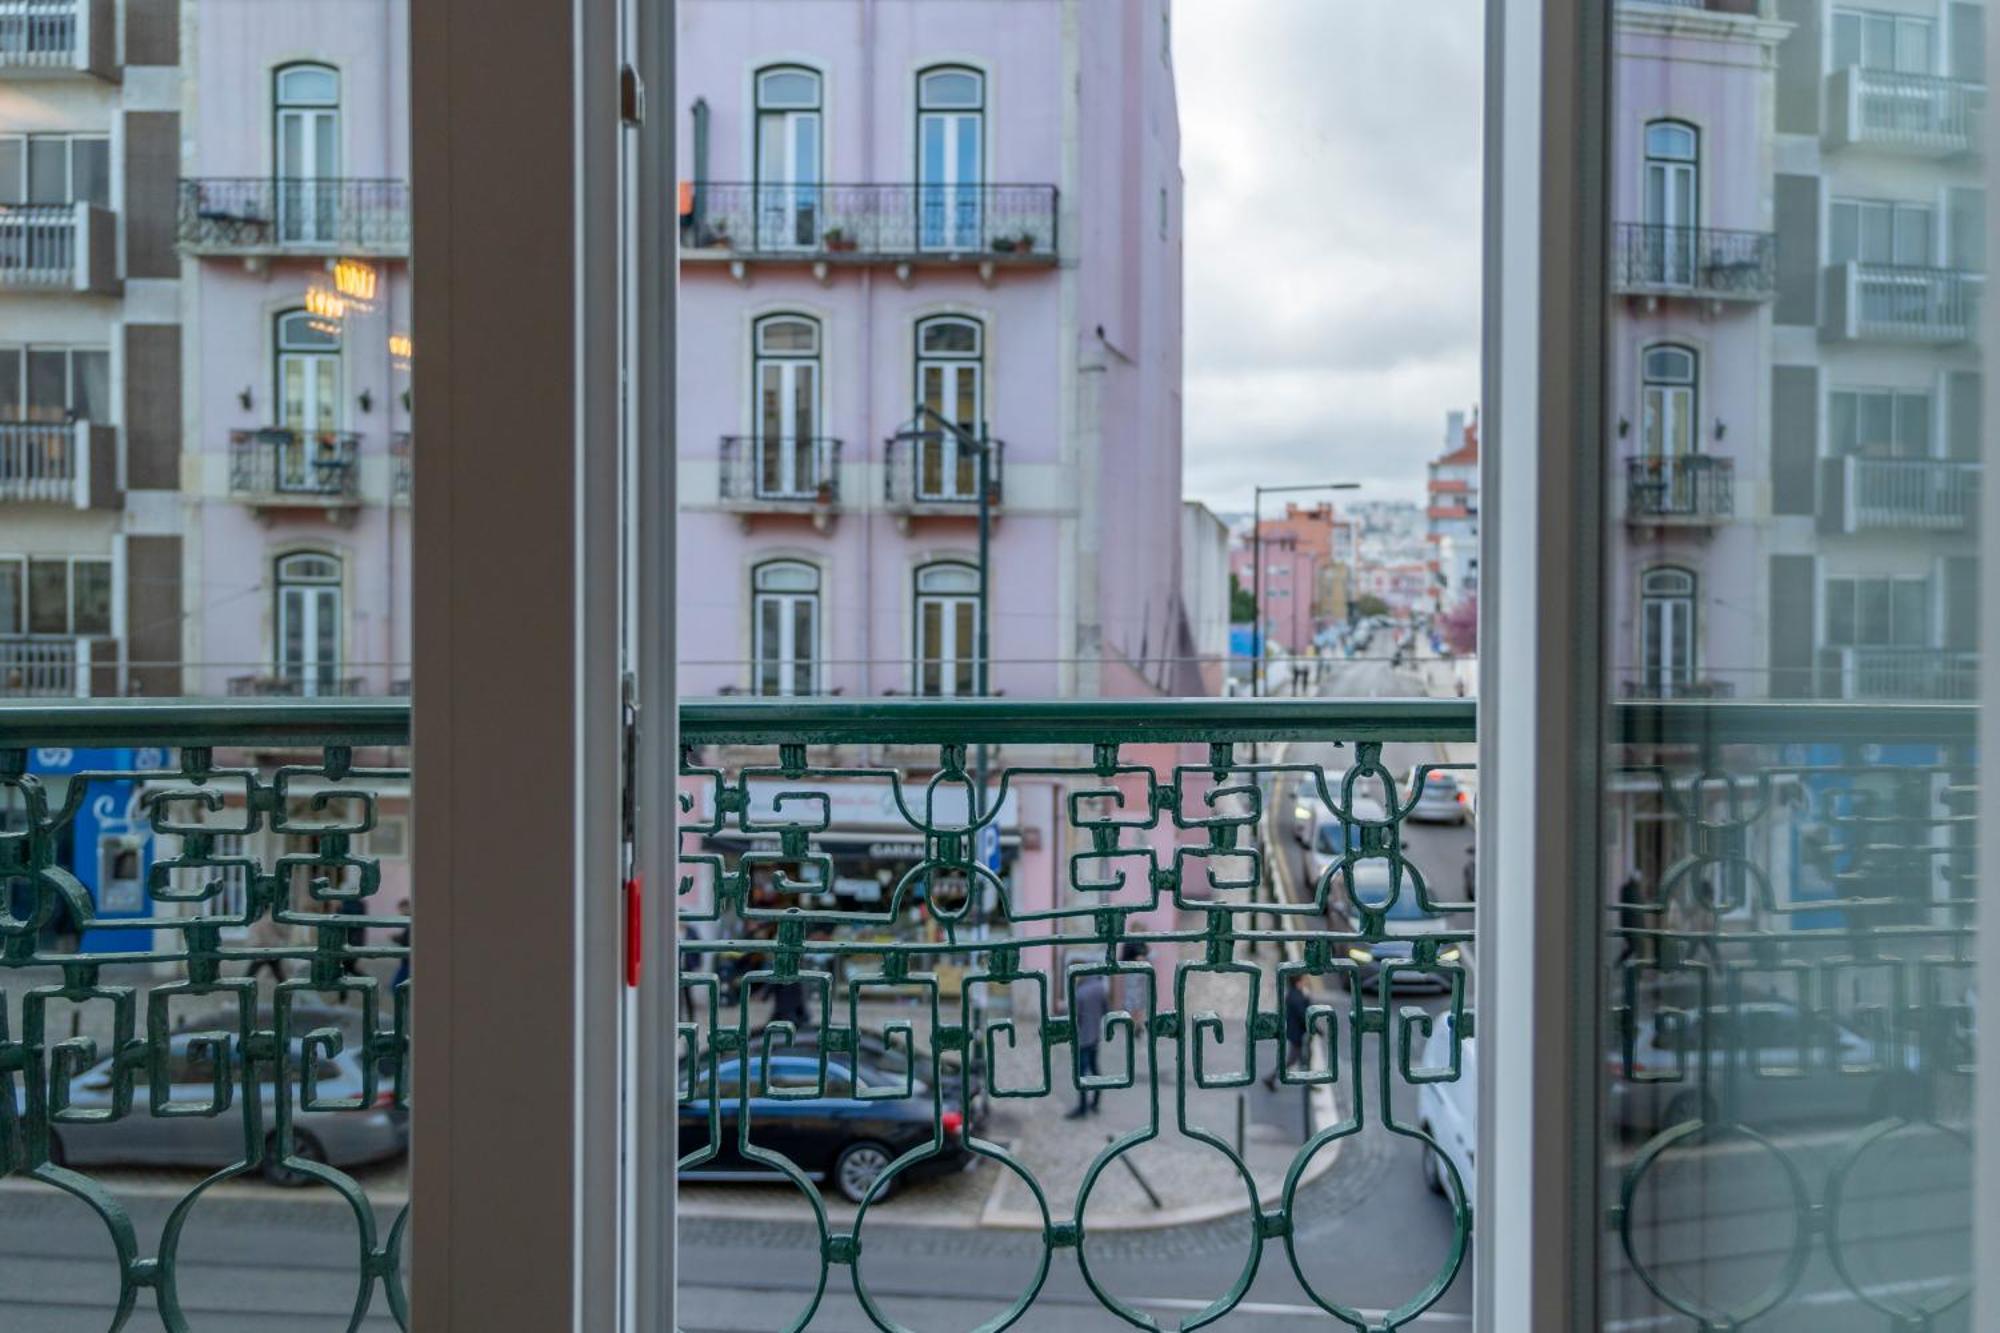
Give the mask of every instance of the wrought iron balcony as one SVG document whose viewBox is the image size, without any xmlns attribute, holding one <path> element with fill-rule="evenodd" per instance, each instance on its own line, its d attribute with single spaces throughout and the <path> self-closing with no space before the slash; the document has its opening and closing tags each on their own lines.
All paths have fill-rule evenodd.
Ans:
<svg viewBox="0 0 2000 1333">
<path fill-rule="evenodd" d="M 1950 345 L 1976 340 L 1984 283 L 1984 274 L 1954 269 L 1848 262 L 1826 268 L 1821 336 L 1828 339 Z"/>
<path fill-rule="evenodd" d="M 1679 297 L 1718 301 L 1766 301 L 1776 294 L 1775 237 L 1766 232 L 1684 227 L 1622 222 L 1616 226 L 1614 261 L 1614 289 L 1621 294 L 1652 297 Z"/>
<path fill-rule="evenodd" d="M 83 74 L 109 80 L 117 76 L 115 37 L 116 12 L 112 0 L 0 0 L 0 78 L 57 74 Z"/>
<path fill-rule="evenodd" d="M 682 218 L 684 256 L 771 260 L 805 260 L 830 263 L 974 263 L 984 265 L 1054 265 L 1058 258 L 1058 190 L 1054 185 L 768 184 L 749 182 L 701 182 L 694 185 L 691 211 Z"/>
<path fill-rule="evenodd" d="M 1687 454 L 1664 457 L 1627 458 L 1626 521 L 1630 524 L 1704 526 L 1718 523 L 1733 517 L 1733 459 L 1706 454 Z"/>
<path fill-rule="evenodd" d="M 972 515 L 978 503 L 977 460 L 971 450 L 956 449 L 945 434 L 933 432 L 890 438 L 884 442 L 885 505 L 893 511 L 916 514 Z M 1004 498 L 1004 442 L 994 440 L 990 446 L 992 453 L 989 469 L 989 504 L 997 510 Z"/>
<path fill-rule="evenodd" d="M 1823 646 L 1819 652 L 1819 693 L 1822 698 L 1885 701 L 1970 701 L 1979 698 L 1979 659 L 1976 653 L 1921 647 L 1864 646 Z"/>
<path fill-rule="evenodd" d="M 251 255 L 309 254 L 398 257 L 408 254 L 410 231 L 407 183 L 394 179 L 235 177 L 180 180 L 178 234 L 180 245 L 194 254 Z"/>
<path fill-rule="evenodd" d="M 1876 458 L 1850 456 L 1821 460 L 1819 527 L 1822 532 L 1853 533 L 1867 531 L 1962 531 L 1975 521 L 1984 469 L 1979 462 L 1920 458 Z"/>
<path fill-rule="evenodd" d="M 239 675 L 228 678 L 228 695 L 241 698 L 349 698 L 366 696 L 372 693 L 367 678 L 359 675 L 341 675 L 336 670 L 316 673 L 283 673 Z"/>
<path fill-rule="evenodd" d="M 829 511 L 839 505 L 842 440 L 823 436 L 723 436 L 720 442 L 718 492 L 725 507 L 745 512 L 754 511 L 809 513 Z"/>
<path fill-rule="evenodd" d="M 0 422 L 0 504 L 18 503 L 55 505 L 80 509 L 120 507 L 122 497 L 117 484 L 117 433 L 114 427 L 79 421 L 66 423 Z"/>
<path fill-rule="evenodd" d="M 1983 150 L 1983 121 L 1987 96 L 1985 86 L 1938 76 L 1845 66 L 1828 75 L 1826 142 L 1832 146 L 1857 146 L 1924 157 L 1943 158 L 1977 153 Z"/>
<path fill-rule="evenodd" d="M 857 1292 L 880 1290 L 860 1231 L 890 1194 L 925 1175 L 977 1161 L 1008 1187 L 978 1190 L 970 1208 L 1011 1207 L 1042 1261 L 1009 1317 L 1031 1328 L 1057 1251 L 1094 1261 L 1118 1173 L 1139 1147 L 1185 1137 L 1221 1159 L 1221 1180 L 1192 1183 L 1240 1209 L 1249 1266 L 1288 1263 L 1310 1299 L 1332 1314 L 1364 1305 L 1357 1274 L 1304 1253 L 1334 1144 L 1392 1135 L 1424 1155 L 1450 1222 L 1423 1257 L 1432 1274 L 1397 1308 L 1346 1322 L 1413 1328 L 1460 1274 L 1475 1218 L 1461 1165 L 1407 1109 L 1422 1085 L 1471 1080 L 1475 908 L 1408 829 L 1423 796 L 1393 752 L 1473 739 L 1471 701 L 1290 699 L 1207 701 L 689 701 L 681 710 L 679 915 L 703 933 L 682 943 L 678 1177 L 763 1169 L 797 1189 L 806 1260 L 849 1266 Z M 312 1256 L 344 1271 L 353 1323 L 375 1308 L 408 1328 L 403 1209 L 386 1228 L 365 1153 L 328 1151 L 333 1126 L 371 1125 L 391 1157 L 403 1151 L 412 1112 L 410 927 L 373 836 L 410 777 L 406 701 L 0 703 L 0 788 L 27 822 L 0 835 L 15 893 L 0 916 L 0 979 L 31 997 L 0 1036 L 0 1171 L 64 1193 L 120 1242 L 60 1261 L 104 1280 L 67 1296 L 91 1327 L 141 1318 L 192 1328 L 179 1228 L 135 1228 L 92 1151 L 107 1139 L 226 1128 L 212 1175 L 167 1180 L 184 1215 L 215 1185 L 318 1181 L 345 1202 L 350 1244 Z M 1602 1091 L 1620 1198 L 1612 1223 L 1626 1263 L 1703 1261 L 1741 1236 L 1689 1234 L 1681 1217 L 1628 1204 L 1676 1169 L 1692 1138 L 1756 1144 L 1755 1208 L 1794 1223 L 1770 1303 L 1866 1282 L 1841 1204 L 1852 1171 L 1901 1168 L 1898 1129 L 1964 1143 L 1976 889 L 1972 708 L 1677 702 L 1618 706 L 1607 801 L 1646 799 L 1661 844 L 1680 850 L 1623 885 L 1578 883 L 1608 906 Z M 151 872 L 116 905 L 78 881 L 70 850 L 85 791 L 98 780 L 129 784 Z M 777 1137 L 792 1103 L 863 1097 L 914 1125 L 906 1147 L 827 1171 L 800 1136 Z M 1133 1127 L 1079 1152 L 1034 1157 L 992 1127 L 992 1104 L 1028 1113 L 1076 1098 L 1104 1103 Z M 1234 1098 L 1266 1073 L 1312 1107 L 1304 1140 L 1225 1137 Z M 1767 1096 L 1814 1077 L 1854 1107 L 1806 1136 L 1769 1131 Z M 35 764 L 51 748 L 109 756 L 54 800 Z M 1344 832 L 1317 875 L 1296 874 L 1298 811 Z M 220 1070 L 213 1084 L 152 1096 L 181 1052 Z M 1253 1289 L 1234 1283 L 1185 1322 L 1227 1327 Z M 1087 1299 L 1138 1327 L 1150 1316 L 1095 1281 Z M 1289 1051 L 1286 994 L 1296 981 L 1308 995 L 1303 1039 Z M 1751 1038 L 1748 1017 L 1776 1014 L 1798 1040 Z M 840 873 L 858 855 L 897 863 L 886 881 Z M 1696 1323 L 1748 1327 L 1738 1307 L 1701 1307 Z M 766 995 L 815 1023 L 763 1022 Z M 1402 988 L 1437 987 L 1442 1003 L 1418 1015 Z M 995 755 L 982 791 L 967 760 L 976 743 Z M 336 1095 L 314 1069 L 337 1060 L 352 1082 Z M 872 1058 L 892 1076 L 862 1085 L 851 1066 Z M 826 1203 L 838 1191 L 866 1201 L 862 1215 Z M 1417 760 L 1418 784 L 1454 766 Z M 899 1328 L 867 1300 L 869 1326 Z M 291 979 L 273 993 L 250 968 Z M 305 748 L 281 767 L 256 756 Z M 911 756 L 885 767 L 885 741 Z"/>
<path fill-rule="evenodd" d="M 342 508 L 359 504 L 359 436 L 348 432 L 305 433 L 282 428 L 266 429 L 230 432 L 230 493 L 234 498 L 261 508 Z"/>
<path fill-rule="evenodd" d="M 0 290 L 112 294 L 118 290 L 116 216 L 107 209 L 85 203 L 38 205 L 0 205 Z"/>
</svg>

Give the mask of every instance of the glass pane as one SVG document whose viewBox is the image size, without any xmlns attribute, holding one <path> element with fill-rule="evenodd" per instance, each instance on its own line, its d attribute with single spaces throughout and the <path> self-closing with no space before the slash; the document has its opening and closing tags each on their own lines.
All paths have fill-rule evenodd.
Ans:
<svg viewBox="0 0 2000 1333">
<path fill-rule="evenodd" d="M 30 419 L 45 421 L 60 421 L 67 419 L 70 400 L 68 383 L 69 371 L 69 357 L 67 351 L 30 349 L 27 355 L 27 408 Z"/>
<path fill-rule="evenodd" d="M 22 561 L 17 560 L 0 560 L 0 634 L 19 634 L 25 629 L 25 574 Z"/>
<path fill-rule="evenodd" d="M 80 635 L 105 635 L 112 631 L 112 569 L 109 561 L 79 560 L 72 568 L 73 630 Z"/>
<path fill-rule="evenodd" d="M 26 201 L 25 184 L 25 140 L 19 136 L 0 136 L 0 204 L 18 204 Z"/>
<path fill-rule="evenodd" d="M 962 601 L 954 604 L 955 617 L 953 654 L 957 668 L 953 692 L 961 696 L 975 693 L 975 667 L 977 660 L 975 637 L 976 626 L 975 603 Z"/>
<path fill-rule="evenodd" d="M 69 158 L 70 141 L 66 137 L 38 136 L 28 138 L 28 187 L 27 202 L 31 204 L 64 204 L 72 202 L 70 191 Z"/>
<path fill-rule="evenodd" d="M 945 605 L 936 599 L 927 599 L 920 603 L 918 648 L 919 666 L 919 694 L 934 696 L 941 693 L 942 674 L 940 664 L 945 637 L 943 623 Z"/>
<path fill-rule="evenodd" d="M 74 141 L 72 160 L 74 200 L 108 208 L 110 201 L 110 156 L 108 139 L 81 138 Z"/>
<path fill-rule="evenodd" d="M 69 563 L 65 560 L 31 560 L 28 566 L 28 631 L 32 634 L 63 635 L 69 631 Z"/>
<path fill-rule="evenodd" d="M 72 353 L 71 363 L 72 385 L 72 405 L 75 415 L 82 420 L 103 423 L 115 421 L 109 379 L 109 353 L 102 350 L 79 350 Z"/>
<path fill-rule="evenodd" d="M 792 690 L 795 694 L 809 694 L 814 693 L 813 666 L 817 656 L 816 618 L 818 601 L 814 598 L 801 596 L 789 599 L 792 613 L 792 650 L 794 656 Z"/>
<path fill-rule="evenodd" d="M 782 692 L 783 664 L 781 652 L 781 637 L 783 598 L 765 597 L 758 600 L 757 611 L 756 692 L 763 695 L 776 695 Z"/>
<path fill-rule="evenodd" d="M 1656 527 L 1629 521 L 1633 489 L 1604 529 L 1607 766 L 1596 796 L 1601 813 L 1599 1008 L 1602 1120 L 1596 1144 L 1600 1328 L 1971 1332 L 1971 988 L 1974 933 L 1974 711 L 1988 667 L 1952 624 L 1993 600 L 1978 584 L 1980 468 L 1942 445 L 1978 423 L 1979 295 L 1954 275 L 1989 167 L 1967 118 L 1982 95 L 1938 79 L 1937 36 L 1965 10 L 1946 3 L 1847 13 L 1830 4 L 1689 0 L 1707 24 L 1735 11 L 1804 25 L 1769 48 L 1749 36 L 1668 35 L 1663 5 L 1622 0 L 1611 7 L 1609 198 L 1644 206 L 1644 125 L 1663 116 L 1702 126 L 1701 216 L 1777 266 L 1752 297 L 1638 300 L 1613 270 L 1605 328 L 1607 430 L 1621 463 L 1643 447 L 1615 426 L 1639 421 L 1649 390 L 1630 349 L 1672 339 L 1701 347 L 1702 376 L 1691 411 L 1690 511 Z M 1667 561 L 1695 575 L 1690 595 L 1667 606 L 1642 605 L 1637 573 Z M 1671 709 L 1626 685 L 1656 670 L 1682 678 Z"/>
</svg>

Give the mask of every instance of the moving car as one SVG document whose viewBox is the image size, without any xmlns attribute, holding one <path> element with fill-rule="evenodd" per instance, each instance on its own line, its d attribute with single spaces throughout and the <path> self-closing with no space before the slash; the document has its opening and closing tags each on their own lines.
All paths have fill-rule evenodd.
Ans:
<svg viewBox="0 0 2000 1333">
<path fill-rule="evenodd" d="M 1438 1150 L 1426 1149 L 1423 1155 L 1423 1177 L 1432 1190 L 1442 1195 L 1448 1193 L 1445 1170 L 1439 1159 L 1440 1150 L 1457 1173 L 1468 1206 L 1474 1204 L 1477 1131 L 1477 1078 L 1475 1038 L 1465 1037 L 1459 1044 L 1459 1075 L 1457 1080 L 1419 1084 L 1417 1099 L 1417 1125 L 1439 1145 Z M 1426 1069 L 1449 1068 L 1455 1027 L 1449 1011 L 1436 1019 L 1421 1056 Z"/>
<path fill-rule="evenodd" d="M 1700 1007 L 1692 992 L 1679 1002 L 1663 995 L 1646 1002 L 1637 1020 L 1629 1066 L 1621 1051 L 1608 1056 L 1607 1120 L 1630 1133 L 1649 1135 L 1679 1123 L 1714 1117 L 1726 1079 L 1736 1078 L 1743 1111 L 1757 1123 L 1844 1118 L 1857 1123 L 1921 1109 L 1926 1091 L 1917 1054 L 1910 1049 L 1901 1060 L 1881 1052 L 1876 1043 L 1825 1015 L 1804 1013 L 1788 999 L 1764 994 L 1746 996 L 1740 1004 Z M 1679 1014 L 1662 1023 L 1663 1011 Z"/>
<path fill-rule="evenodd" d="M 57 1164 L 77 1167 L 115 1164 L 219 1169 L 241 1160 L 244 1148 L 244 1111 L 236 1102 L 216 1116 L 152 1114 L 148 1073 L 142 1068 L 134 1073 L 131 1110 L 116 1120 L 58 1123 L 52 1130 L 50 1156 Z M 393 1083 L 380 1077 L 371 1102 L 348 1110 L 301 1111 L 301 1044 L 295 1043 L 290 1069 L 295 1156 L 345 1169 L 400 1156 L 408 1147 L 408 1112 L 395 1106 Z M 202 1106 L 214 1099 L 215 1063 L 208 1046 L 194 1047 L 195 1032 L 173 1035 L 167 1051 L 172 1105 Z M 314 1096 L 318 1104 L 359 1102 L 365 1089 L 361 1059 L 351 1047 L 318 1059 Z M 266 1181 L 283 1186 L 304 1185 L 313 1178 L 281 1164 L 276 1153 L 275 1090 L 265 1069 L 260 1086 L 265 1145 L 261 1169 Z M 106 1057 L 71 1082 L 70 1106 L 81 1113 L 108 1112 L 114 1107 L 113 1058 Z M 231 1076 L 237 1098 L 242 1095 L 240 1066 Z M 25 1088 L 17 1085 L 17 1101 L 25 1111 Z M 241 1048 L 232 1042 L 232 1062 L 241 1062 Z"/>
<path fill-rule="evenodd" d="M 1393 964 L 1407 964 L 1413 959 L 1415 939 L 1450 929 L 1446 916 L 1425 911 L 1417 901 L 1414 883 L 1407 874 L 1385 914 L 1383 928 L 1387 938 L 1373 943 L 1350 945 L 1346 952 L 1349 959 L 1359 965 L 1365 988 L 1379 988 L 1383 968 Z M 1368 906 L 1378 906 L 1391 898 L 1391 875 L 1389 862 L 1378 858 L 1355 862 L 1352 872 L 1354 896 Z M 1451 990 L 1452 982 L 1449 973 L 1396 972 L 1393 985 L 1398 989 Z M 1329 909 L 1351 917 L 1352 911 L 1341 876 L 1336 875 L 1329 889 Z M 1461 963 L 1462 949 L 1456 942 L 1439 949 L 1438 960 L 1445 965 Z"/>
<path fill-rule="evenodd" d="M 1424 772 L 1414 766 L 1405 776 L 1402 790 L 1407 801 L 1412 792 L 1416 794 L 1405 816 L 1412 821 L 1454 824 L 1463 824 L 1469 816 L 1469 799 L 1451 772 L 1436 770 Z M 1418 785 L 1421 776 L 1421 790 Z"/>
<path fill-rule="evenodd" d="M 962 1145 L 961 1131 L 968 1128 L 957 1067 L 947 1065 L 937 1097 L 942 1109 L 934 1110 L 932 1089 L 923 1077 L 931 1058 L 920 1050 L 913 1073 L 907 1056 L 875 1033 L 859 1033 L 855 1051 L 828 1054 L 823 1096 L 785 1096 L 785 1091 L 819 1087 L 818 1032 L 806 1032 L 773 1052 L 766 1082 L 761 1041 L 752 1036 L 749 1059 L 722 1058 L 711 1075 L 704 1059 L 691 1098 L 680 1101 L 678 1119 L 678 1153 L 684 1160 L 711 1147 L 710 1100 L 718 1102 L 719 1122 L 714 1155 L 681 1171 L 690 1180 L 769 1180 L 779 1175 L 773 1167 L 741 1152 L 738 1140 L 746 1070 L 749 1082 L 747 1104 L 752 1146 L 784 1156 L 812 1180 L 830 1183 L 849 1202 L 861 1203 L 884 1171 L 905 1152 L 931 1143 L 941 1125 L 943 1142 L 936 1152 L 902 1172 L 874 1197 L 883 1200 L 905 1183 L 969 1168 L 979 1160 Z M 970 1129 L 985 1119 L 986 1101 L 982 1072 L 974 1062 Z"/>
<path fill-rule="evenodd" d="M 1361 845 L 1360 832 L 1331 811 L 1321 807 L 1317 809 L 1308 848 L 1307 862 L 1310 887 L 1317 884 L 1331 865 Z M 1368 796 L 1356 795 L 1351 802 L 1349 812 L 1352 819 L 1366 824 L 1387 820 L 1386 811 L 1380 801 Z"/>
</svg>

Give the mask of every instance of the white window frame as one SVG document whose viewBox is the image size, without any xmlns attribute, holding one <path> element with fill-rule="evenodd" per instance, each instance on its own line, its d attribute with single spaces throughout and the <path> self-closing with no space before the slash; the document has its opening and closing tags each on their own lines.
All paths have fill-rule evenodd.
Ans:
<svg viewBox="0 0 2000 1333">
<path fill-rule="evenodd" d="M 274 594 L 273 673 L 282 680 L 297 679 L 302 698 L 340 693 L 346 646 L 345 560 L 338 553 L 316 550 L 297 550 L 278 555 L 272 563 Z M 332 620 L 332 660 L 322 660 L 320 644 L 328 615 Z M 299 629 L 300 656 L 293 662 L 288 649 L 294 618 L 304 619 Z M 327 562 L 331 572 L 310 573 L 300 572 L 309 561 Z"/>
<path fill-rule="evenodd" d="M 759 316 L 753 326 L 751 414 L 753 448 L 752 479 L 755 494 L 760 498 L 813 499 L 815 478 L 831 478 L 831 459 L 824 426 L 825 375 L 823 358 L 824 332 L 820 319 L 802 312 L 780 311 Z M 767 347 L 767 336 L 777 325 L 796 324 L 811 330 L 811 346 L 807 350 Z M 776 374 L 782 386 L 779 406 L 780 426 L 775 436 L 767 431 L 764 404 L 766 374 Z M 810 378 L 809 420 L 801 432 L 796 407 L 798 377 Z"/>
<path fill-rule="evenodd" d="M 978 625 L 980 602 L 977 565 L 963 559 L 947 558 L 927 562 L 915 569 L 912 635 L 913 652 L 912 695 L 930 698 L 972 697 L 979 692 Z M 969 657 L 961 658 L 956 649 L 957 622 L 962 616 L 972 644 Z M 936 609 L 941 640 L 935 644 L 927 643 L 926 621 L 929 611 Z M 945 587 L 942 577 L 962 574 L 971 580 L 971 590 Z M 939 688 L 926 689 L 926 673 L 935 670 Z M 971 677 L 960 689 L 960 675 Z M 932 586 L 926 587 L 927 574 Z"/>
<path fill-rule="evenodd" d="M 984 322 L 974 316 L 948 314 L 923 317 L 915 323 L 915 401 L 928 405 L 969 432 L 979 435 L 984 420 L 986 387 L 985 359 L 986 337 Z M 952 501 L 977 499 L 977 458 L 961 454 L 958 436 L 947 430 L 926 431 L 915 446 L 919 451 L 913 467 L 914 495 L 920 501 Z M 924 345 L 927 331 L 946 328 L 970 329 L 974 341 L 971 351 L 928 351 Z M 968 376 L 971 382 L 972 420 L 959 420 L 952 409 L 963 388 L 960 381 Z M 941 392 L 931 395 L 929 381 L 935 373 Z"/>
<path fill-rule="evenodd" d="M 1936 456 L 1940 422 L 1936 394 L 1929 388 L 1836 387 L 1827 392 L 1827 457 L 1839 458 L 1847 456 L 1907 459 L 1926 458 Z M 1865 431 L 1863 407 L 1868 400 L 1887 400 L 1890 426 L 1888 439 L 1871 439 Z M 1925 427 L 1919 439 L 1904 438 L 1904 405 L 1915 400 L 1924 404 Z M 1851 447 L 1838 437 L 1835 425 L 1837 408 L 1844 399 L 1848 402 L 1847 411 L 1856 429 Z"/>
<path fill-rule="evenodd" d="M 987 76 L 983 70 L 964 64 L 938 64 L 919 70 L 915 79 L 917 215 L 919 248 L 928 252 L 960 252 L 980 249 L 985 239 L 985 186 L 989 178 L 987 131 Z M 929 83 L 942 75 L 974 79 L 978 95 L 969 103 L 934 98 Z M 941 151 L 938 178 L 932 179 L 931 136 L 935 129 Z M 968 173 L 963 161 L 968 123 L 975 162 Z"/>
<path fill-rule="evenodd" d="M 0 623 L 0 636 L 49 639 L 86 639 L 119 637 L 122 631 L 119 607 L 123 601 L 118 560 L 113 555 L 47 555 L 26 553 L 0 555 L 0 569 L 9 571 L 19 590 L 18 619 L 12 623 Z M 64 567 L 63 624 L 61 629 L 39 629 L 34 627 L 31 571 L 35 565 L 60 565 Z M 109 593 L 106 621 L 103 629 L 80 629 L 77 615 L 77 567 L 103 565 Z"/>
<path fill-rule="evenodd" d="M 822 665 L 820 645 L 822 636 L 824 575 L 818 566 L 808 561 L 781 557 L 760 562 L 752 570 L 750 607 L 752 644 L 751 687 L 754 694 L 779 698 L 822 693 Z M 775 574 L 810 574 L 810 587 L 784 588 L 766 584 Z M 803 607 L 809 620 L 808 643 L 799 644 L 797 612 Z M 767 606 L 777 613 L 777 642 L 772 642 L 764 626 Z M 776 664 L 777 689 L 766 689 L 766 661 Z M 806 678 L 804 688 L 798 687 L 801 670 Z"/>
<path fill-rule="evenodd" d="M 43 343 L 0 343 L 0 354 L 11 354 L 16 358 L 15 399 L 21 405 L 17 414 L 0 416 L 0 420 L 37 421 L 85 420 L 106 424 L 116 421 L 115 394 L 112 389 L 112 357 L 109 347 L 86 345 L 51 345 Z M 31 380 L 29 364 L 30 356 L 37 355 L 62 355 L 64 371 L 64 416 L 59 419 L 29 416 L 28 394 Z M 105 371 L 104 382 L 107 415 L 101 419 L 75 412 L 79 381 L 76 358 L 80 355 L 96 355 L 104 358 Z"/>
<path fill-rule="evenodd" d="M 1680 566 L 1654 566 L 1639 575 L 1639 661 L 1643 682 L 1656 698 L 1678 697 L 1690 690 L 1698 677 L 1699 613 L 1699 578 L 1693 570 Z"/>
<path fill-rule="evenodd" d="M 61 143 L 64 147 L 64 188 L 59 199 L 39 201 L 29 206 L 46 207 L 70 206 L 80 202 L 108 208 L 112 199 L 115 168 L 113 163 L 110 136 L 102 133 L 80 132 L 37 132 L 33 133 L 0 135 L 0 142 L 17 143 L 20 169 L 18 179 L 13 184 L 12 193 L 18 201 L 26 204 L 32 178 L 30 158 L 36 144 Z M 104 145 L 105 163 L 105 197 L 101 200 L 79 199 L 77 194 L 76 146 L 83 143 Z"/>
<path fill-rule="evenodd" d="M 811 251 L 820 248 L 826 183 L 826 74 L 815 67 L 793 62 L 780 62 L 759 67 L 753 74 L 752 179 L 754 183 L 756 243 L 758 249 Z M 772 96 L 766 90 L 766 80 L 779 75 L 803 75 L 813 79 L 814 94 L 811 99 L 788 100 Z M 809 131 L 812 142 L 810 154 L 802 151 L 801 135 Z M 776 149 L 771 148 L 773 133 L 782 136 Z"/>
</svg>

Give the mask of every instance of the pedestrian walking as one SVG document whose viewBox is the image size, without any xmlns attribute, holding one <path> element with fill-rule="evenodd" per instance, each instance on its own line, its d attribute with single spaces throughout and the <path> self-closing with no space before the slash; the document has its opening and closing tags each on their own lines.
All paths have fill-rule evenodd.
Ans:
<svg viewBox="0 0 2000 1333">
<path fill-rule="evenodd" d="M 788 982 L 777 982 L 770 984 L 773 995 L 772 1023 L 791 1023 L 795 1029 L 810 1028 L 813 1024 L 810 1007 L 803 981 L 793 980 Z"/>
<path fill-rule="evenodd" d="M 1100 1109 L 1102 1088 L 1086 1087 L 1085 1079 L 1096 1077 L 1099 1071 L 1098 1059 L 1104 1021 L 1109 1005 L 1109 991 L 1104 974 L 1092 973 L 1082 977 L 1077 981 L 1072 1016 L 1075 1028 L 1078 1057 L 1078 1077 L 1079 1103 L 1065 1118 L 1077 1119 Z"/>
<path fill-rule="evenodd" d="M 1304 973 L 1295 972 L 1288 975 L 1288 985 L 1284 1000 L 1284 1032 L 1287 1045 L 1283 1069 L 1304 1069 L 1307 1065 L 1306 1046 L 1309 1023 L 1310 999 L 1306 991 Z M 1275 1091 L 1279 1070 L 1274 1071 L 1264 1079 L 1267 1090 Z"/>
</svg>

